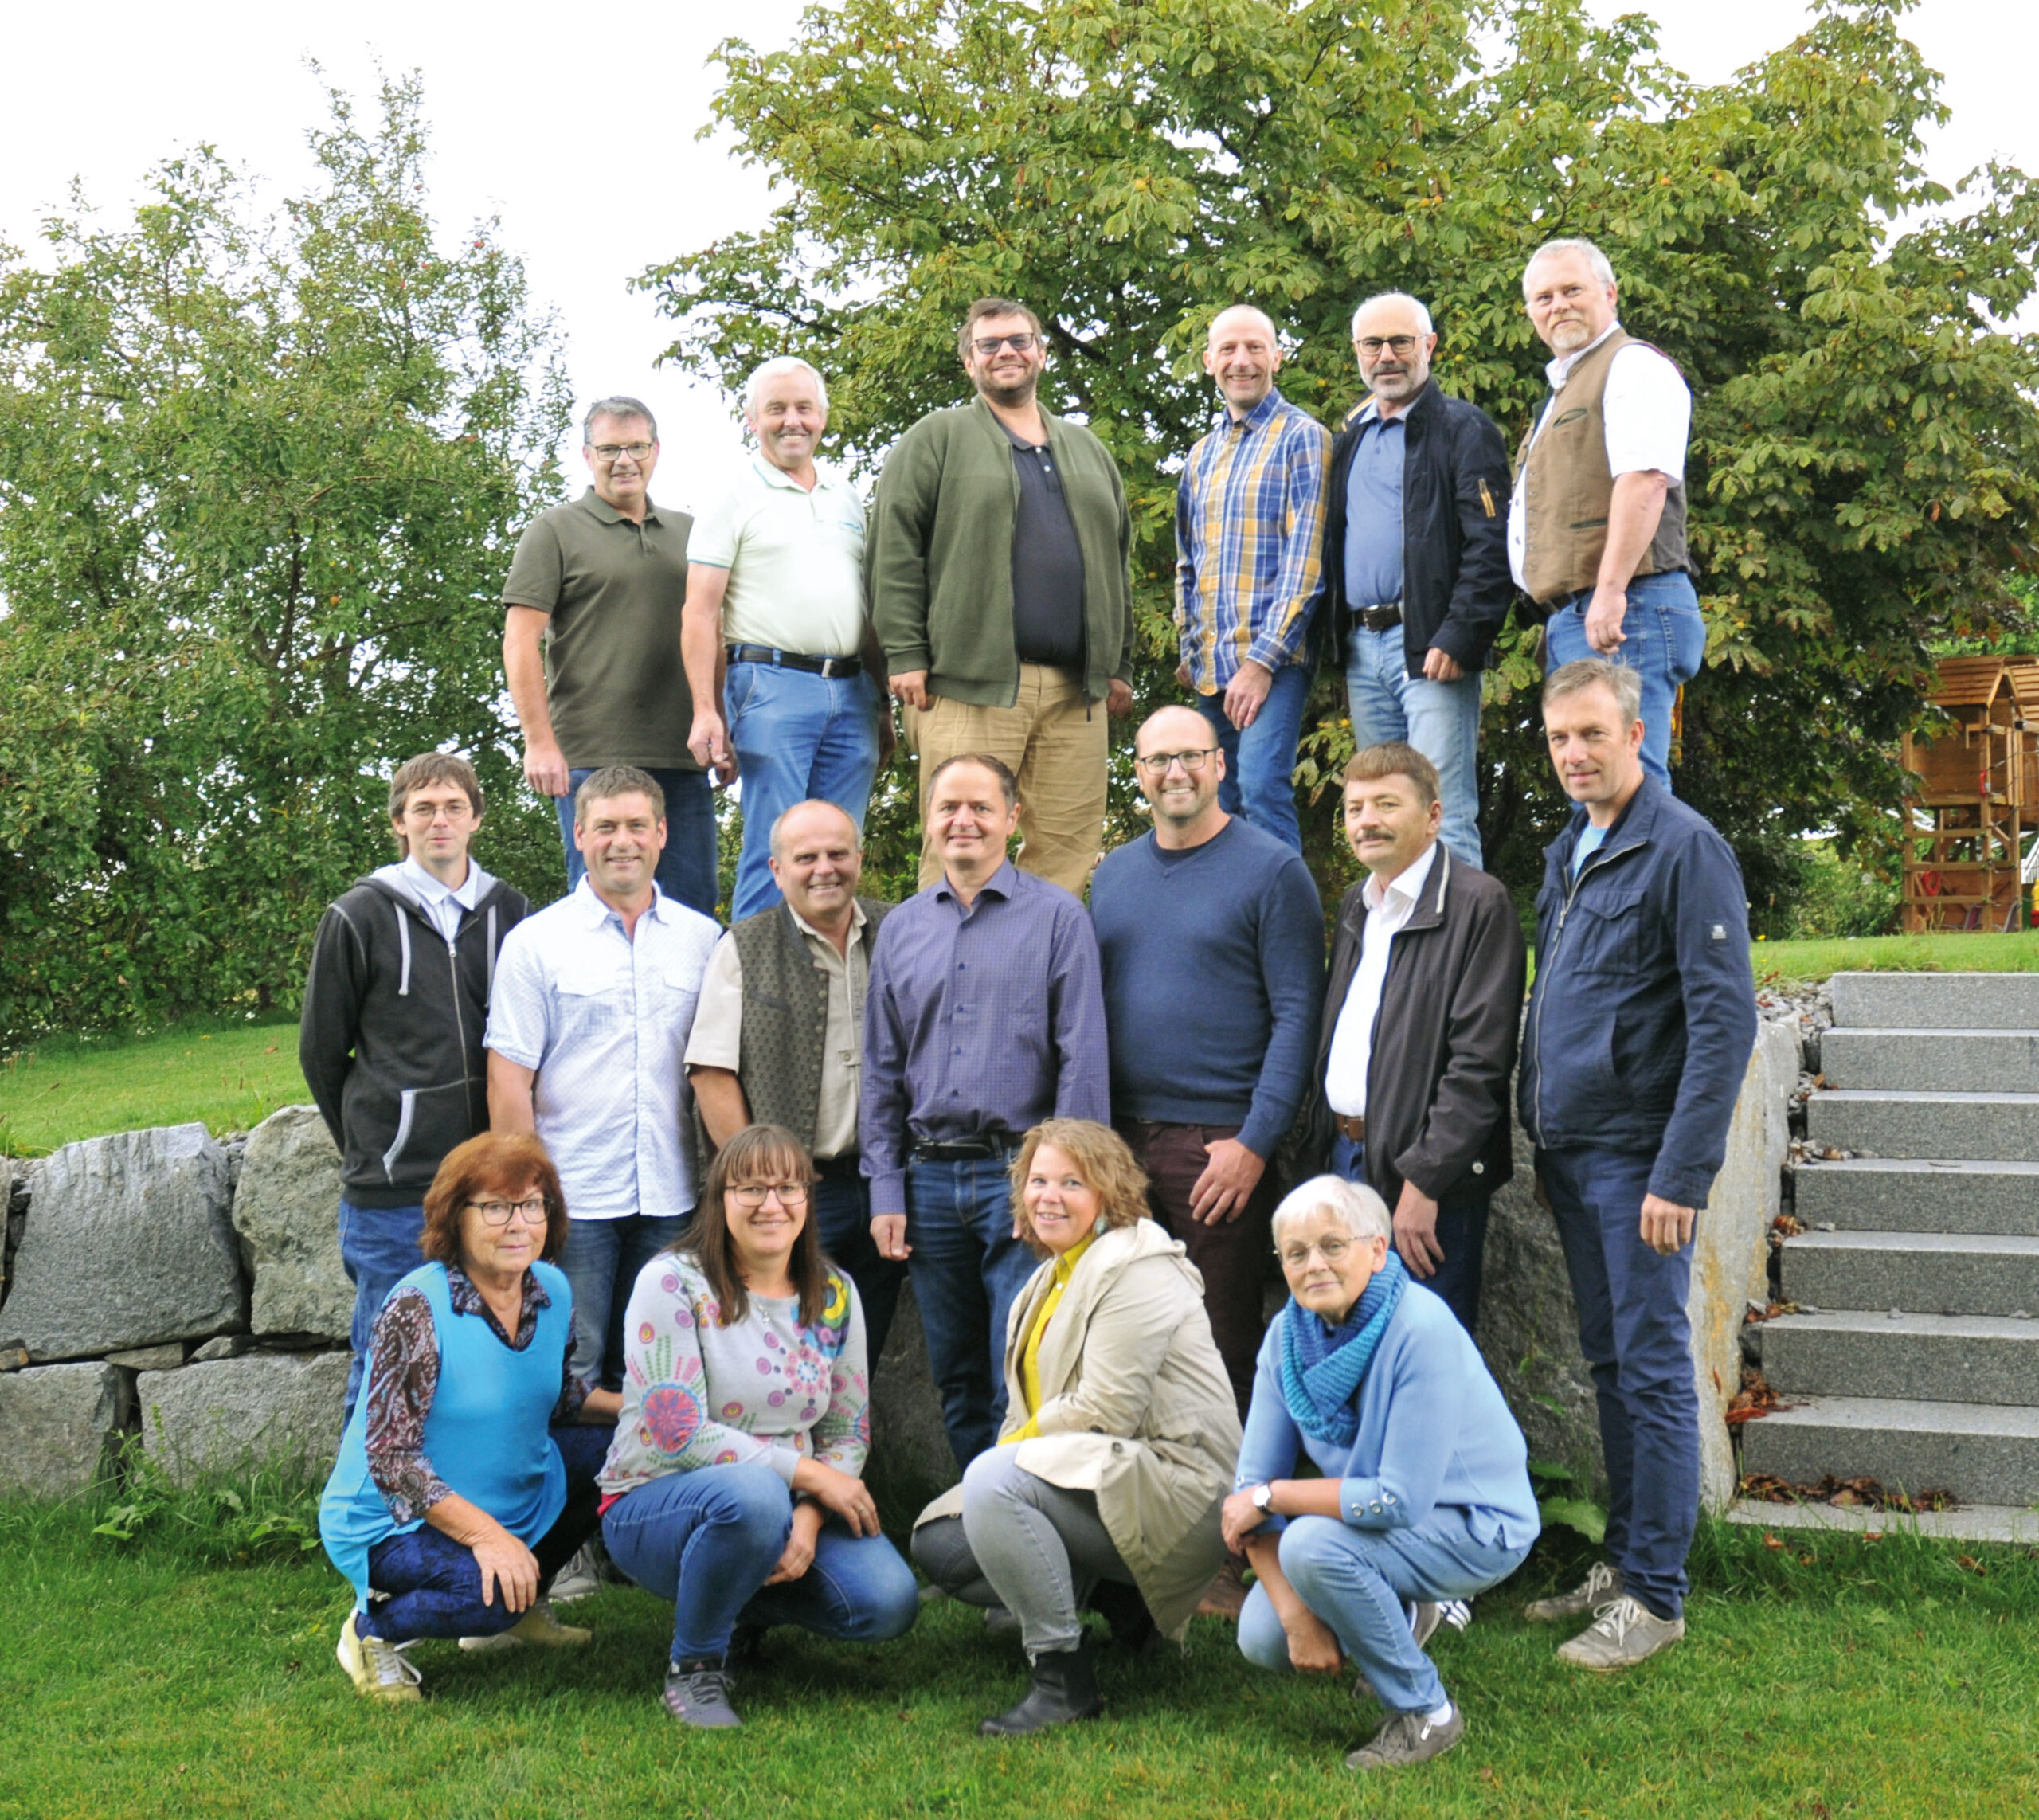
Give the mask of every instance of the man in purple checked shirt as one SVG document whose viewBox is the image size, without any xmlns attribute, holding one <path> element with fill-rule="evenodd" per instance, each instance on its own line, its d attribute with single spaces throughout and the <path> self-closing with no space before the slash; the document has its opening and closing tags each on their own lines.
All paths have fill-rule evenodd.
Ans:
<svg viewBox="0 0 2039 1820">
<path fill-rule="evenodd" d="M 1020 813 L 1014 773 L 997 757 L 969 753 L 945 760 L 929 781 L 926 824 L 944 875 L 886 918 L 872 957 L 867 992 L 859 1120 L 862 1171 L 870 1181 L 872 1237 L 882 1257 L 907 1260 L 949 1442 L 960 1469 L 995 1443 L 1004 1406 L 1003 1364 L 1008 1311 L 1037 1262 L 1014 1232 L 1008 1162 L 1027 1129 L 1051 1116 L 1110 1122 L 1108 1056 L 1098 951 L 1089 915 L 1068 891 L 1013 867 L 1006 855 Z"/>
</svg>

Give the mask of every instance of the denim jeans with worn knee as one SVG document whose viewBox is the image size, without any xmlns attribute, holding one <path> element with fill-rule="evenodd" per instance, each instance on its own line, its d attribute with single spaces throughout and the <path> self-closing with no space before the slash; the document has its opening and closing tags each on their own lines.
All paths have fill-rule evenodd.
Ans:
<svg viewBox="0 0 2039 1820">
<path fill-rule="evenodd" d="M 1250 725 L 1242 732 L 1226 715 L 1223 689 L 1211 695 L 1196 695 L 1192 703 L 1205 718 L 1225 757 L 1227 774 L 1219 788 L 1219 806 L 1301 852 L 1301 838 L 1294 796 L 1293 779 L 1300 733 L 1313 679 L 1313 667 L 1305 662 L 1286 665 L 1274 673 L 1270 691 Z"/>
<path fill-rule="evenodd" d="M 1546 667 L 1552 670 L 1579 659 L 1606 655 L 1610 661 L 1637 669 L 1642 686 L 1642 712 L 1644 726 L 1642 758 L 1645 769 L 1669 789 L 1671 782 L 1669 764 L 1673 712 L 1679 688 L 1698 672 L 1704 660 L 1707 634 L 1691 578 L 1681 571 L 1672 571 L 1637 579 L 1629 585 L 1622 629 L 1625 641 L 1611 653 L 1597 653 L 1587 642 L 1583 619 L 1592 597 L 1591 589 L 1571 596 L 1553 613 L 1546 627 Z"/>
<path fill-rule="evenodd" d="M 1355 620 L 1348 633 L 1346 686 L 1356 749 L 1396 742 L 1409 744 L 1438 769 L 1443 814 L 1439 837 L 1458 859 L 1477 869 L 1483 864 L 1478 827 L 1477 749 L 1481 702 L 1481 675 L 1475 671 L 1449 683 L 1407 675 L 1403 629 L 1399 625 L 1384 632 L 1372 632 Z"/>
</svg>

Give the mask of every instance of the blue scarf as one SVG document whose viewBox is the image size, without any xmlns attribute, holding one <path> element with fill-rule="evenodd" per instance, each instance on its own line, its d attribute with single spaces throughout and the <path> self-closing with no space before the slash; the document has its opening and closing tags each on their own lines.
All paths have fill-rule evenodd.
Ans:
<svg viewBox="0 0 2039 1820">
<path fill-rule="evenodd" d="M 1407 1272 L 1393 1248 L 1342 1324 L 1333 1330 L 1291 1297 L 1281 1316 L 1280 1384 L 1289 1414 L 1305 1434 L 1336 1446 L 1349 1446 L 1356 1436 L 1358 1391 L 1407 1282 Z"/>
</svg>

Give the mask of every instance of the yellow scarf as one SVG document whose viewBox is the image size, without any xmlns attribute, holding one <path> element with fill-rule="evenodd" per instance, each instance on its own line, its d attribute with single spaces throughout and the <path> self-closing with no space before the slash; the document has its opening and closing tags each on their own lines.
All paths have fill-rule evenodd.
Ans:
<svg viewBox="0 0 2039 1820">
<path fill-rule="evenodd" d="M 1029 1415 L 1025 1424 L 1007 1437 L 1004 1444 L 1012 1444 L 1039 1435 L 1036 1419 L 1042 1399 L 1039 1357 L 1043 1339 L 1077 1264 L 1094 1240 L 1099 1229 L 1094 1226 L 1090 1234 L 1055 1262 L 1054 1284 L 1039 1307 L 1023 1349 L 1020 1369 L 1021 1388 Z"/>
</svg>

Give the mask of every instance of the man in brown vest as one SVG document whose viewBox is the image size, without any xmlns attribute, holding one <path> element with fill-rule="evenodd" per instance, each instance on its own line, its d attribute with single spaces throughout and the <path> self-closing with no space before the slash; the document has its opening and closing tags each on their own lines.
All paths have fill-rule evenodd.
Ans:
<svg viewBox="0 0 2039 1820">
<path fill-rule="evenodd" d="M 892 1320 L 906 1266 L 883 1258 L 871 1236 L 867 1188 L 859 1170 L 858 1115 L 864 1007 L 871 947 L 889 906 L 858 894 L 862 839 L 851 816 L 834 804 L 810 799 L 783 812 L 771 830 L 769 866 L 785 902 L 738 922 L 719 942 L 707 967 L 684 1059 L 706 1137 L 718 1148 L 752 1121 L 781 1125 L 808 1147 L 818 1172 L 812 1210 L 823 1249 L 855 1281 L 865 1316 L 867 1354 L 875 1368 Z"/>
<path fill-rule="evenodd" d="M 1658 350 L 1626 334 L 1617 319 L 1615 276 L 1603 252 L 1583 239 L 1549 241 L 1530 257 L 1523 282 L 1532 324 L 1555 357 L 1546 366 L 1552 394 L 1519 452 L 1508 529 L 1513 580 L 1548 613 L 1545 647 L 1548 668 L 1595 656 L 1636 669 L 1642 684 L 1642 765 L 1668 789 L 1672 715 L 1680 688 L 1703 663 L 1706 642 L 1687 549 L 1684 467 L 1691 397 L 1677 366 Z"/>
</svg>

